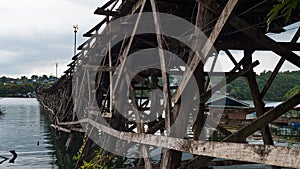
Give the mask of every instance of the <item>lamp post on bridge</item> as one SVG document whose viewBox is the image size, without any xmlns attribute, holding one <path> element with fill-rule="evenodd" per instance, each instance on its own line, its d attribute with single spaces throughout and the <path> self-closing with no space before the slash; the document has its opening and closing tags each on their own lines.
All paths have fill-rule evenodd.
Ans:
<svg viewBox="0 0 300 169">
<path fill-rule="evenodd" d="M 58 78 L 57 72 L 58 68 L 58 63 L 57 62 L 55 63 L 56 69 L 56 78 Z"/>
<path fill-rule="evenodd" d="M 78 25 L 76 24 L 77 25 L 73 25 L 74 33 L 74 57 L 76 54 L 76 37 L 78 29 Z"/>
</svg>

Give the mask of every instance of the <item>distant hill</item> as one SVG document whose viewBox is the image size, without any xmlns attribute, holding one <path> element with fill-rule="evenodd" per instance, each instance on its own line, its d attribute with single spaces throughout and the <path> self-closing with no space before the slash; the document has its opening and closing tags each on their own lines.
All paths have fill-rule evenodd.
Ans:
<svg viewBox="0 0 300 169">
<path fill-rule="evenodd" d="M 291 72 L 288 71 L 284 72 L 280 72 L 276 77 L 268 92 L 266 94 L 264 98 L 264 100 L 269 101 L 280 101 L 287 100 L 285 99 L 294 93 L 292 92 L 298 91 L 300 88 L 300 71 L 295 71 Z M 245 78 L 239 78 L 227 85 L 227 91 L 229 95 L 242 100 L 248 100 L 252 99 L 252 98 L 249 87 L 246 82 Z M 265 71 L 258 75 L 257 74 L 257 79 L 260 90 L 261 91 L 264 86 L 272 73 L 271 71 Z"/>
</svg>

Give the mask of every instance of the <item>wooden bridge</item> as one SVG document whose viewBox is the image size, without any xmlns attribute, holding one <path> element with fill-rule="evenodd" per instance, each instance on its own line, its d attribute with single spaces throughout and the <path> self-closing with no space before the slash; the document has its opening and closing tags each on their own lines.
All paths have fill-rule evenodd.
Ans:
<svg viewBox="0 0 300 169">
<path fill-rule="evenodd" d="M 283 167 L 300 168 L 300 149 L 295 147 L 284 147 L 274 146 L 271 133 L 268 125 L 285 113 L 300 103 L 300 93 L 285 101 L 272 109 L 266 110 L 263 99 L 284 62 L 288 62 L 300 68 L 300 57 L 292 51 L 300 51 L 300 46 L 297 42 L 300 34 L 299 28 L 290 42 L 277 42 L 266 35 L 269 32 L 282 32 L 284 26 L 300 21 L 300 12 L 295 10 L 288 23 L 281 15 L 272 22 L 267 33 L 266 17 L 268 13 L 274 5 L 274 1 L 264 0 L 213 0 L 209 1 L 179 0 L 123 0 L 119 6 L 119 0 L 109 0 L 105 5 L 96 9 L 95 14 L 104 15 L 105 19 L 83 35 L 90 38 L 78 48 L 80 52 L 73 57 L 68 69 L 58 82 L 49 88 L 40 88 L 37 94 L 38 99 L 52 117 L 52 127 L 61 132 L 69 133 L 69 137 L 66 143 L 66 149 L 70 149 L 74 138 L 74 132 L 91 132 L 99 131 L 116 139 L 129 141 L 149 146 L 156 146 L 164 148 L 159 163 L 154 165 L 145 146 L 141 146 L 142 158 L 135 168 L 153 168 L 158 167 L 167 169 L 180 168 L 203 168 L 214 164 L 210 162 L 215 158 L 221 158 L 239 162 L 267 164 L 277 168 Z M 205 141 L 201 132 L 206 128 L 205 123 L 209 116 L 218 111 L 211 110 L 211 114 L 206 113 L 208 108 L 205 103 L 218 91 L 227 84 L 242 76 L 248 81 L 258 118 L 249 124 L 245 124 L 241 129 L 232 133 L 216 123 L 216 128 L 227 137 L 219 142 Z M 172 71 L 176 68 L 167 68 L 163 51 L 158 53 L 158 64 L 162 71 L 155 69 L 145 70 L 135 75 L 132 81 L 127 82 L 128 87 L 127 98 L 134 109 L 126 109 L 122 113 L 116 108 L 115 100 L 118 95 L 115 88 L 122 78 L 126 79 L 130 71 L 126 70 L 127 76 L 121 76 L 128 56 L 142 49 L 154 48 L 152 47 L 169 51 L 179 56 L 186 65 L 179 65 L 186 68 L 178 71 L 181 80 L 175 85 L 170 83 L 170 75 L 166 70 Z M 144 26 L 150 23 L 141 20 L 143 13 L 152 11 L 175 15 L 195 25 L 205 33 L 208 38 L 204 43 L 199 53 L 172 37 L 164 37 L 159 23 L 164 20 L 156 13 L 152 14 L 155 34 L 137 34 L 140 25 Z M 271 51 L 281 57 L 264 87 L 260 90 L 258 86 L 254 69 L 260 62 L 253 60 L 253 53 L 258 50 Z M 157 119 L 150 121 L 131 121 L 123 116 L 123 114 L 139 119 L 149 111 L 156 98 L 150 98 L 149 92 L 157 89 L 162 90 L 163 105 L 159 112 L 155 112 Z M 231 70 L 227 72 L 210 72 L 205 69 L 206 62 L 201 62 L 198 56 L 205 58 L 216 56 L 214 62 L 228 58 L 232 63 L 225 66 Z M 77 167 L 81 166 L 83 161 L 89 161 L 98 156 L 93 150 L 96 140 L 87 137 L 84 142 L 81 155 Z M 110 40 L 106 40 L 106 44 L 97 43 L 110 34 L 116 35 L 124 30 L 127 25 L 131 32 L 113 47 Z M 174 137 L 174 126 L 184 136 L 187 132 L 187 123 L 192 113 L 197 113 L 193 120 L 192 129 L 193 139 Z M 245 139 L 258 130 L 261 131 L 264 145 L 251 145 L 246 143 Z M 134 15 L 136 16 L 134 23 L 124 20 L 123 25 L 109 25 L 120 17 L 129 18 Z M 193 39 L 195 32 L 191 31 L 182 36 L 191 38 L 192 46 L 196 48 L 200 45 L 199 41 Z M 200 104 L 185 102 L 182 98 L 184 92 L 190 93 L 190 97 Z M 245 56 L 239 61 L 231 50 L 243 50 Z M 194 77 L 196 82 L 198 91 L 189 91 L 190 80 Z M 183 153 L 193 153 L 193 159 L 186 161 L 181 161 Z M 211 78 L 221 73 L 225 77 L 214 84 Z M 211 52 L 213 45 L 217 52 L 224 51 L 227 56 L 218 56 Z M 105 119 L 109 125 L 98 122 L 99 118 Z M 90 75 L 96 72 L 96 76 L 91 80 Z M 113 83 L 113 74 L 118 78 Z M 179 110 L 184 110 L 184 115 L 180 114 Z M 103 156 L 111 153 L 104 151 Z M 97 60 L 97 56 L 101 56 L 102 60 Z M 180 126 L 175 122 L 180 119 Z M 140 115 L 136 110 L 145 113 Z M 85 124 L 83 128 L 80 124 Z M 158 132 L 162 135 L 154 134 Z"/>
</svg>

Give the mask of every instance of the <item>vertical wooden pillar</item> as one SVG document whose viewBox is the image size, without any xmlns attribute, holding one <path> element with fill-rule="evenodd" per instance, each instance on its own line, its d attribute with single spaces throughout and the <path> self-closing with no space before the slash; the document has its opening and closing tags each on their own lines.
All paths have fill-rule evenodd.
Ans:
<svg viewBox="0 0 300 169">
<path fill-rule="evenodd" d="M 204 102 L 200 102 L 200 104 L 198 114 L 195 122 L 193 126 L 194 140 L 198 140 L 205 139 L 205 136 L 200 136 L 202 130 L 204 126 L 206 119 L 205 115 L 204 114 L 205 104 Z M 199 96 L 203 95 L 205 92 L 205 82 L 204 67 L 203 63 L 200 63 L 196 69 L 194 73 L 195 73 L 195 77 L 197 82 L 199 92 Z"/>
<path fill-rule="evenodd" d="M 195 25 L 199 27 L 199 29 L 203 30 L 208 28 L 208 25 L 212 18 L 212 13 L 205 8 L 209 5 L 207 1 L 198 1 L 198 9 L 197 14 L 196 21 Z M 197 117 L 194 125 L 193 126 L 194 140 L 196 140 L 205 139 L 204 136 L 200 136 L 202 130 L 204 126 L 206 119 L 204 113 L 205 103 L 202 102 L 199 107 L 199 109 Z M 194 74 L 197 82 L 200 98 L 205 92 L 205 82 L 204 67 L 204 63 L 200 62 L 196 68 Z M 211 31 L 209 31 L 204 33 L 206 33 L 206 35 L 209 35 Z M 197 39 L 194 45 L 199 45 L 197 41 Z M 190 55 L 190 59 L 192 56 L 194 55 Z"/>
<path fill-rule="evenodd" d="M 246 76 L 251 92 L 253 101 L 256 111 L 258 117 L 259 117 L 265 113 L 265 103 L 264 103 L 260 94 L 259 88 L 257 83 L 256 76 L 255 72 L 252 70 L 246 74 Z M 263 138 L 264 144 L 269 145 L 274 145 L 274 144 L 270 130 L 269 125 L 267 124 L 262 128 L 261 129 L 262 136 Z M 252 55 L 254 51 L 246 50 L 244 52 L 244 66 L 249 66 L 252 62 Z M 272 166 L 272 169 L 277 169 L 281 167 Z"/>
</svg>

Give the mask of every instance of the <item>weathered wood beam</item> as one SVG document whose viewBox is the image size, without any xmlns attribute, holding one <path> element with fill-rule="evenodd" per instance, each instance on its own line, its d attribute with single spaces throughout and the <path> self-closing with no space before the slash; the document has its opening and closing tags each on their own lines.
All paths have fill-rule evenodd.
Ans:
<svg viewBox="0 0 300 169">
<path fill-rule="evenodd" d="M 270 50 L 282 57 L 293 64 L 298 67 L 300 67 L 300 58 L 297 54 L 293 53 L 290 49 L 283 46 L 279 44 L 275 41 L 265 35 L 255 28 L 251 27 L 247 22 L 240 18 L 236 16 L 232 16 L 229 21 L 231 25 L 245 34 L 251 39 L 256 42 Z"/>
<path fill-rule="evenodd" d="M 131 10 L 131 14 L 133 14 L 143 5 L 144 1 L 145 0 L 139 0 L 135 1 L 135 3 L 132 8 Z"/>
<path fill-rule="evenodd" d="M 265 85 L 261 92 L 261 97 L 264 97 L 267 92 L 271 86 L 271 85 L 275 79 L 280 69 L 285 61 L 285 58 L 281 58 L 279 62 L 277 64 L 269 79 L 268 80 Z"/>
<path fill-rule="evenodd" d="M 249 72 L 248 72 L 246 77 L 251 91 L 252 98 L 257 114 L 258 117 L 264 114 L 265 112 L 265 105 L 260 94 L 259 88 L 257 83 L 256 76 L 253 70 Z M 274 145 L 269 127 L 267 124 L 261 129 L 264 143 L 268 145 Z M 244 66 L 248 66 L 252 61 L 252 53 L 255 51 L 251 51 L 245 50 L 247 51 L 244 51 L 245 56 L 243 57 L 247 58 L 245 60 Z"/>
<path fill-rule="evenodd" d="M 100 9 L 102 8 L 97 8 L 94 13 L 95 14 L 100 15 L 111 16 L 116 17 L 120 16 L 118 12 L 108 10 Z"/>
<path fill-rule="evenodd" d="M 230 50 L 224 50 L 224 51 L 228 57 L 229 57 L 232 62 L 237 68 L 239 70 L 241 70 L 240 65 L 239 67 L 238 63 L 233 56 L 229 51 Z"/>
<path fill-rule="evenodd" d="M 139 106 L 138 105 L 137 101 L 135 97 L 136 95 L 135 91 L 132 86 L 128 74 L 125 75 L 125 76 L 127 84 L 129 87 L 129 91 L 130 99 L 132 100 L 132 104 L 134 108 L 133 112 L 134 112 L 136 119 L 137 132 L 140 133 L 145 133 L 144 123 L 143 122 L 140 117 L 140 115 L 138 111 Z M 145 145 L 141 145 L 141 150 L 142 156 L 144 160 L 145 164 L 145 168 L 152 169 L 152 165 L 151 163 L 149 151 Z"/>
<path fill-rule="evenodd" d="M 105 17 L 107 18 L 105 18 L 99 23 L 94 27 L 86 33 L 82 35 L 84 36 L 82 37 L 91 37 L 93 32 L 96 31 L 98 31 L 101 27 L 101 26 L 105 24 L 109 18 Z M 110 0 L 110 1 L 106 3 L 106 4 L 101 7 L 101 9 L 105 10 L 105 9 L 111 5 L 112 5 L 110 9 L 111 10 L 113 10 L 115 6 L 116 6 L 119 1 L 120 0 Z M 82 50 L 82 49 L 84 45 L 84 44 L 80 46 L 79 45 L 78 50 Z"/>
<path fill-rule="evenodd" d="M 181 151 L 204 156 L 216 157 L 220 158 L 257 163 L 266 164 L 285 167 L 298 168 L 300 167 L 300 150 L 296 147 L 281 147 L 266 145 L 255 145 L 236 143 L 212 142 L 194 141 L 163 136 L 152 135 L 139 133 L 135 133 L 123 132 L 115 130 L 110 127 L 100 124 L 90 119 L 82 119 L 81 122 L 86 122 L 90 124 L 100 130 L 114 137 L 124 140 L 136 142 L 142 144 L 149 145 L 158 146 L 179 151 Z M 297 98 L 300 99 L 300 95 L 299 93 Z M 267 114 L 261 117 L 266 117 Z"/>
<path fill-rule="evenodd" d="M 265 125 L 275 120 L 288 111 L 292 109 L 300 103 L 300 93 L 296 94 L 296 95 L 282 103 L 276 107 L 270 110 L 263 115 L 261 116 L 250 124 L 244 127 L 230 136 L 224 139 L 224 141 L 233 141 L 237 138 L 246 138 L 261 128 Z"/>
<path fill-rule="evenodd" d="M 259 62 L 257 61 L 253 62 L 252 64 L 238 72 L 239 73 L 233 74 L 231 75 L 233 76 L 226 77 L 228 78 L 222 80 L 216 85 L 212 88 L 205 92 L 204 95 L 201 96 L 200 101 L 205 103 L 205 101 L 206 103 L 211 96 L 212 92 L 212 91 L 216 91 L 224 87 L 224 84 L 230 83 L 239 77 L 245 74 L 251 70 L 258 65 L 259 65 Z"/>
<path fill-rule="evenodd" d="M 134 39 L 136 32 L 142 16 L 143 11 L 145 6 L 146 0 L 143 0 L 143 2 L 142 4 L 133 29 L 127 46 L 123 52 L 123 54 L 119 56 L 119 59 L 121 62 L 119 73 L 117 77 L 113 91 L 114 94 L 119 86 L 117 85 L 119 85 L 122 73 L 124 72 L 125 65 L 127 58 L 128 55 Z"/>
<path fill-rule="evenodd" d="M 104 10 L 111 5 L 116 1 L 118 0 L 111 0 L 109 1 L 101 7 L 99 8 Z"/>
<path fill-rule="evenodd" d="M 296 32 L 291 41 L 291 43 L 295 44 L 295 42 L 296 44 L 298 40 L 300 35 L 300 28 L 298 28 L 297 32 Z"/>
<path fill-rule="evenodd" d="M 110 66 L 112 67 L 108 66 L 96 66 L 88 64 L 84 65 L 81 65 L 81 67 L 90 71 L 94 71 L 105 72 L 112 72 L 116 71 L 116 67 Z"/>
<path fill-rule="evenodd" d="M 263 101 L 261 95 L 260 97 L 260 93 L 258 85 L 256 78 L 256 75 L 253 70 L 249 72 L 248 72 L 246 77 L 251 91 L 252 98 L 257 114 L 258 118 L 259 117 L 265 113 L 265 104 Z M 274 144 L 269 126 L 267 123 L 265 126 L 264 126 L 260 129 L 261 131 L 264 144 L 269 145 L 274 145 Z M 252 60 L 252 55 L 254 51 L 245 50 L 244 53 L 246 60 L 245 58 L 244 66 L 251 64 Z M 272 165 L 272 169 L 276 169 L 279 167 L 273 166 Z"/>
<path fill-rule="evenodd" d="M 221 14 L 214 28 L 201 51 L 201 54 L 202 58 L 206 58 L 214 43 L 222 30 L 230 15 L 234 9 L 238 1 L 239 0 L 230 0 L 226 5 Z M 175 94 L 174 95 L 173 99 L 172 99 L 174 103 L 176 103 L 180 97 L 182 92 L 186 86 L 188 82 L 192 76 L 197 66 L 201 60 L 199 54 L 195 56 L 194 55 L 193 59 L 189 65 L 191 72 L 186 72 L 183 77 Z"/>
<path fill-rule="evenodd" d="M 103 24 L 104 25 L 106 22 L 106 18 L 104 19 L 90 30 L 84 34 L 83 33 L 83 37 L 91 37 L 93 32 L 99 30 Z"/>
<path fill-rule="evenodd" d="M 254 40 L 248 41 L 238 41 L 229 39 L 225 38 L 227 39 L 222 40 L 222 42 L 216 42 L 214 45 L 214 47 L 218 50 L 247 50 L 266 51 L 270 51 L 270 48 L 267 48 L 264 46 L 255 42 L 251 42 Z M 276 44 L 284 47 L 292 51 L 300 51 L 300 43 L 281 42 L 276 42 Z"/>
<path fill-rule="evenodd" d="M 159 18 L 157 14 L 157 12 L 159 12 L 156 7 L 156 1 L 154 0 L 150 0 L 151 6 L 153 13 L 154 22 L 156 34 L 156 37 L 158 45 L 158 51 L 159 55 L 161 72 L 162 76 L 163 90 L 164 105 L 165 115 L 165 128 L 167 136 L 171 136 L 173 133 L 171 130 L 171 126 L 175 119 L 176 118 L 174 114 L 172 114 L 171 107 L 171 101 L 170 86 L 169 77 L 167 73 L 166 66 L 165 58 L 164 55 L 162 38 Z M 176 168 L 181 165 L 180 164 L 180 160 L 178 154 L 172 150 L 166 150 L 163 154 L 161 160 L 161 169 L 172 169 Z"/>
<path fill-rule="evenodd" d="M 239 140 L 245 139 L 246 138 L 267 124 L 270 123 L 278 118 L 286 112 L 294 107 L 299 104 L 300 100 L 300 93 L 298 93 L 298 94 L 289 99 L 276 107 L 268 111 L 250 124 L 245 126 L 236 132 L 222 140 L 222 141 L 227 142 L 240 142 Z M 214 158 L 206 157 L 197 157 L 186 163 L 186 164 L 183 168 L 187 167 L 191 167 L 198 168 L 205 167 Z M 280 166 L 282 165 L 278 165 L 276 166 Z"/>
<path fill-rule="evenodd" d="M 72 131 L 81 132 L 79 133 L 84 133 L 85 131 L 81 128 L 74 128 L 68 129 L 57 125 L 51 124 L 50 126 L 55 129 L 60 130 L 58 131 L 62 131 L 66 133 L 71 133 Z"/>
<path fill-rule="evenodd" d="M 285 62 L 285 58 L 283 56 L 277 64 L 269 79 L 268 80 L 265 85 L 261 92 L 261 97 L 264 97 L 271 85 L 275 79 L 280 69 L 284 63 Z M 300 28 L 299 28 L 292 39 L 290 44 L 295 44 L 299 38 L 300 34 Z"/>
</svg>

